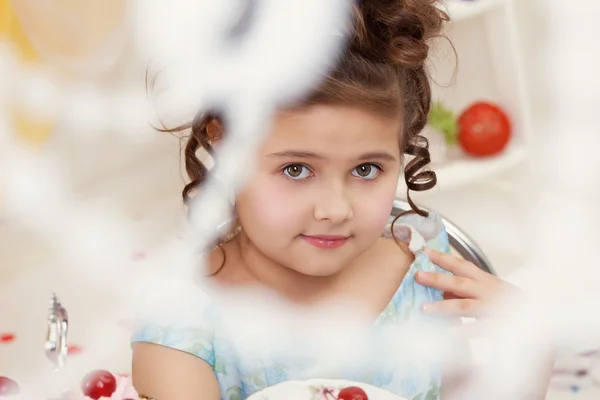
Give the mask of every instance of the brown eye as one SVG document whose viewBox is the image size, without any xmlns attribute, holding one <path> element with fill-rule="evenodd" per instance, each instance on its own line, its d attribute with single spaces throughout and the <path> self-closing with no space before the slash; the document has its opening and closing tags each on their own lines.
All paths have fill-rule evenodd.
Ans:
<svg viewBox="0 0 600 400">
<path fill-rule="evenodd" d="M 372 169 L 372 166 L 368 164 L 364 164 L 356 168 L 356 170 L 359 176 L 364 177 L 368 176 L 370 173 Z"/>
<path fill-rule="evenodd" d="M 306 166 L 299 164 L 292 164 L 294 165 L 289 165 L 285 167 L 283 171 L 286 176 L 293 179 L 303 179 L 307 178 L 310 172 Z"/>
<path fill-rule="evenodd" d="M 380 174 L 381 169 L 375 165 L 371 164 L 362 164 L 355 168 L 353 172 L 353 175 L 364 179 L 371 180 L 376 178 Z"/>
</svg>

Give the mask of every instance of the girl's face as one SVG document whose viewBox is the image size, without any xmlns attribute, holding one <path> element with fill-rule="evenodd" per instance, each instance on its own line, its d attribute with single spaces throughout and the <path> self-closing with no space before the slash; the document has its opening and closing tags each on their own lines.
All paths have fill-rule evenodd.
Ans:
<svg viewBox="0 0 600 400">
<path fill-rule="evenodd" d="M 359 108 L 327 105 L 316 105 L 305 109 L 283 112 L 276 118 L 273 128 L 259 151 L 256 167 L 245 189 L 237 195 L 236 210 L 243 230 L 258 251 L 271 260 L 305 275 L 314 276 L 327 276 L 336 274 L 374 244 L 383 232 L 393 204 L 401 168 L 401 160 L 399 148 L 400 117 L 392 119 Z"/>
</svg>

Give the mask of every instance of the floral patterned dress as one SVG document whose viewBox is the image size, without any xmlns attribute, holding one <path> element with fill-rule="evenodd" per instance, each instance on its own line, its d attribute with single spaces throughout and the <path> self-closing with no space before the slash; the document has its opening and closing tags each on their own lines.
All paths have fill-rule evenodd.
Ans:
<svg viewBox="0 0 600 400">
<path fill-rule="evenodd" d="M 318 378 L 332 378 L 363 382 L 379 387 L 411 400 L 439 400 L 441 380 L 441 370 L 438 365 L 418 365 L 411 359 L 394 362 L 381 362 L 353 364 L 345 362 L 335 373 L 323 377 L 315 366 L 319 364 L 318 357 L 298 356 L 298 352 L 288 356 L 283 353 L 258 359 L 252 356 L 240 353 L 225 329 L 216 305 L 210 303 L 195 311 L 193 327 L 178 327 L 146 321 L 137 328 L 133 335 L 132 342 L 145 342 L 157 344 L 189 353 L 205 361 L 212 367 L 220 387 L 222 400 L 242 400 L 262 389 L 285 381 Z M 440 291 L 418 284 L 414 278 L 416 271 L 445 272 L 433 264 L 422 250 L 426 247 L 445 252 L 450 252 L 448 236 L 439 216 L 432 213 L 426 218 L 415 215 L 405 215 L 395 223 L 395 237 L 407 243 L 415 258 L 398 289 L 373 326 L 373 340 L 379 350 L 385 352 L 381 337 L 377 337 L 378 333 L 385 332 L 387 327 L 400 326 L 414 322 L 425 321 L 439 325 L 444 321 L 424 316 L 421 312 L 422 304 L 443 299 Z M 389 226 L 384 235 L 391 238 Z M 373 357 L 377 359 L 377 351 L 373 351 Z M 293 347 L 299 347 L 294 341 Z"/>
</svg>

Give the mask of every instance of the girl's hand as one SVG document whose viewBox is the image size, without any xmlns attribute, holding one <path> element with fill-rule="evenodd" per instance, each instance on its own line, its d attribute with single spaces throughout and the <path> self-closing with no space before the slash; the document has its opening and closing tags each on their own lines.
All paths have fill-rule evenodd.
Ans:
<svg viewBox="0 0 600 400">
<path fill-rule="evenodd" d="M 439 273 L 418 271 L 415 277 L 416 281 L 423 285 L 444 291 L 444 300 L 438 302 L 424 304 L 423 311 L 428 314 L 445 316 L 468 317 L 476 317 L 493 316 L 492 308 L 497 302 L 499 296 L 518 292 L 517 288 L 495 276 L 486 272 L 469 262 L 453 255 L 439 252 L 429 249 L 424 249 L 432 262 L 453 275 Z"/>
</svg>

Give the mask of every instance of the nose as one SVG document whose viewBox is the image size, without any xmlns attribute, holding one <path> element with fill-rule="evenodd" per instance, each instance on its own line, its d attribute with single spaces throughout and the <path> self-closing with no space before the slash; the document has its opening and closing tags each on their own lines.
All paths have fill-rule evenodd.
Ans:
<svg viewBox="0 0 600 400">
<path fill-rule="evenodd" d="M 342 183 L 328 183 L 320 192 L 314 208 L 314 217 L 316 221 L 329 221 L 335 224 L 343 222 L 352 218 L 354 216 L 350 199 L 346 189 Z"/>
</svg>

